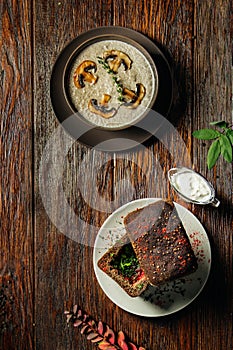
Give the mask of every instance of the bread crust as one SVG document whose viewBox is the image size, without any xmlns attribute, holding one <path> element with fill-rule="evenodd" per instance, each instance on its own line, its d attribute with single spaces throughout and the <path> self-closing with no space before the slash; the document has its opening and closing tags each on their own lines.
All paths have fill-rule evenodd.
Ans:
<svg viewBox="0 0 233 350">
<path fill-rule="evenodd" d="M 129 296 L 134 297 L 138 296 L 147 288 L 148 284 L 147 277 L 143 274 L 141 272 L 139 276 L 135 275 L 136 278 L 128 278 L 123 275 L 120 271 L 112 266 L 113 259 L 115 259 L 117 255 L 121 253 L 121 250 L 124 245 L 130 244 L 129 236 L 125 235 L 119 240 L 116 244 L 112 247 L 98 260 L 97 264 L 99 268 L 119 284 L 125 291 Z"/>
<path fill-rule="evenodd" d="M 195 256 L 188 237 L 175 207 L 173 203 L 169 201 L 160 200 L 145 207 L 136 210 L 128 214 L 124 219 L 124 223 L 127 234 L 130 240 L 140 264 L 145 274 L 148 278 L 150 284 L 157 285 L 182 277 L 196 271 L 197 267 L 197 260 Z"/>
</svg>

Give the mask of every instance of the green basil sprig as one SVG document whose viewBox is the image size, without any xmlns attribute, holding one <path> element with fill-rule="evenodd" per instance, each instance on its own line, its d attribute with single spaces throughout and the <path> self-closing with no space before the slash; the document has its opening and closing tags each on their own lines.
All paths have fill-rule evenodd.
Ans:
<svg viewBox="0 0 233 350">
<path fill-rule="evenodd" d="M 233 127 L 228 124 L 227 122 L 223 121 L 215 121 L 210 123 L 210 125 L 217 127 L 221 129 L 221 132 L 215 129 L 211 129 L 207 128 L 194 131 L 192 135 L 198 139 L 205 140 L 214 140 L 211 145 L 208 151 L 207 158 L 207 163 L 208 169 L 211 169 L 216 163 L 220 155 L 220 153 L 227 162 L 231 163 L 233 159 L 232 151 L 233 141 Z"/>
</svg>

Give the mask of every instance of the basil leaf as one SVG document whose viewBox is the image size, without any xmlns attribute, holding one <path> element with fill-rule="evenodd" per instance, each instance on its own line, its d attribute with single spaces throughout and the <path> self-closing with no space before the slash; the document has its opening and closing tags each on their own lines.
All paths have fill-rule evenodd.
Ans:
<svg viewBox="0 0 233 350">
<path fill-rule="evenodd" d="M 193 136 L 199 139 L 204 140 L 209 140 L 214 139 L 221 135 L 217 130 L 209 129 L 201 129 L 193 132 Z"/>
<path fill-rule="evenodd" d="M 222 128 L 226 128 L 228 125 L 228 123 L 224 121 L 214 121 L 209 123 L 211 124 L 209 125 L 214 125 L 219 127 Z"/>
<path fill-rule="evenodd" d="M 219 139 L 216 139 L 211 145 L 208 151 L 207 158 L 207 163 L 208 169 L 210 169 L 214 166 L 218 159 L 221 152 L 221 149 Z"/>
<path fill-rule="evenodd" d="M 225 135 L 221 135 L 219 139 L 220 143 L 221 151 L 221 153 L 226 161 L 230 163 L 231 161 L 232 163 L 232 147 L 229 138 Z"/>
<path fill-rule="evenodd" d="M 233 145 L 233 130 L 229 129 L 228 129 L 226 133 L 226 135 L 229 139 L 232 145 Z"/>
</svg>

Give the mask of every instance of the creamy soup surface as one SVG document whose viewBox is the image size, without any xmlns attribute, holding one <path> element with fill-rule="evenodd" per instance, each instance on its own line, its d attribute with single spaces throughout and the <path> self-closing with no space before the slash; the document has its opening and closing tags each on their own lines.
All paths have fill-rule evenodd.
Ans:
<svg viewBox="0 0 233 350">
<path fill-rule="evenodd" d="M 69 92 L 73 105 L 82 117 L 95 126 L 113 129 L 119 129 L 131 124 L 140 119 L 142 114 L 142 110 L 146 110 L 150 105 L 158 86 L 157 76 L 146 57 L 135 47 L 122 41 L 114 40 L 99 41 L 85 48 L 76 58 L 71 69 L 69 80 Z M 132 62 L 130 69 L 125 70 L 123 65 L 120 66 L 116 75 L 119 80 L 124 87 L 129 89 L 135 91 L 137 82 L 145 87 L 145 95 L 140 104 L 140 108 L 132 109 L 123 106 L 119 99 L 119 94 L 110 74 L 105 70 L 102 64 L 98 62 L 98 57 L 102 57 L 105 51 L 111 50 L 118 50 L 128 55 Z M 77 88 L 74 83 L 74 75 L 78 66 L 85 60 L 90 60 L 96 62 L 97 69 L 94 75 L 98 77 L 97 82 L 93 85 L 86 82 L 84 88 Z M 117 113 L 112 117 L 108 119 L 91 112 L 88 108 L 88 104 L 91 99 L 101 100 L 103 94 L 107 94 L 111 96 L 110 100 L 108 103 L 108 108 L 113 107 L 117 109 Z"/>
</svg>

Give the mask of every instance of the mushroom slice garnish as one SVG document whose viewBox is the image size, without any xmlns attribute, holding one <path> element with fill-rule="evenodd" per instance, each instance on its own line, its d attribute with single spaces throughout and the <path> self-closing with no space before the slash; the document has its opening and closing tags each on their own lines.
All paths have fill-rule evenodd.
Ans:
<svg viewBox="0 0 233 350">
<path fill-rule="evenodd" d="M 125 106 L 133 109 L 138 107 L 145 95 L 146 91 L 145 87 L 141 83 L 137 83 L 136 86 L 136 91 L 130 90 L 128 88 L 124 88 L 122 93 L 123 95 L 124 101 L 123 106 Z"/>
<path fill-rule="evenodd" d="M 84 60 L 76 69 L 73 76 L 74 80 L 74 83 L 77 88 L 83 88 L 85 85 L 84 81 L 85 82 L 87 82 L 93 85 L 94 84 L 97 82 L 98 77 L 97 77 L 90 71 L 96 72 L 97 67 L 95 62 L 88 60 Z"/>
<path fill-rule="evenodd" d="M 102 106 L 106 106 L 111 98 L 112 97 L 108 94 L 103 94 L 99 104 Z"/>
<path fill-rule="evenodd" d="M 118 50 L 112 50 L 108 51 L 105 51 L 103 55 L 103 57 L 108 64 L 111 70 L 115 73 L 117 73 L 119 68 L 121 64 L 123 65 L 125 70 L 127 70 L 131 68 L 132 61 L 127 54 L 124 53 Z"/>
<path fill-rule="evenodd" d="M 100 116 L 106 119 L 108 119 L 112 117 L 116 114 L 117 110 L 113 107 L 109 109 L 107 108 L 107 104 L 111 97 L 110 95 L 104 94 L 99 104 L 98 103 L 96 99 L 91 99 L 88 104 L 88 108 L 91 112 Z"/>
</svg>

